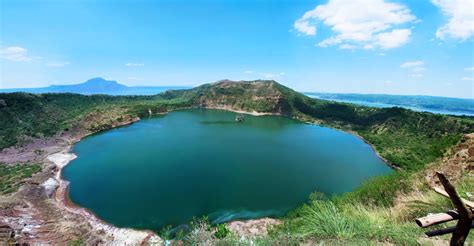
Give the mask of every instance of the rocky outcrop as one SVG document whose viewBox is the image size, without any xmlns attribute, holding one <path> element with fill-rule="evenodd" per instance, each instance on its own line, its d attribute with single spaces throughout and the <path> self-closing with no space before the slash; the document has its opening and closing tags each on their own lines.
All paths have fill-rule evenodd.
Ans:
<svg viewBox="0 0 474 246">
<path fill-rule="evenodd" d="M 282 223 L 280 220 L 269 218 L 264 218 L 260 219 L 241 221 L 233 221 L 228 223 L 228 227 L 231 232 L 240 237 L 251 238 L 261 236 L 265 236 L 272 227 L 279 225 Z"/>
<path fill-rule="evenodd" d="M 56 179 L 52 178 L 50 178 L 43 183 L 42 184 L 43 189 L 44 187 L 45 192 L 48 197 L 52 197 L 53 193 L 55 192 L 59 185 L 59 183 Z"/>
<path fill-rule="evenodd" d="M 194 105 L 205 108 L 229 109 L 235 111 L 246 111 L 260 113 L 286 115 L 291 116 L 291 108 L 285 96 L 278 86 L 276 82 L 272 81 L 254 81 L 237 83 L 232 81 L 225 80 L 212 84 L 204 85 L 193 89 L 198 96 L 194 99 Z"/>
<path fill-rule="evenodd" d="M 474 174 L 474 133 L 470 133 L 463 136 L 459 144 L 452 149 L 446 154 L 444 158 L 425 171 L 426 176 L 425 177 L 427 181 L 431 187 L 441 186 L 437 177 L 436 176 L 436 171 L 442 172 L 450 181 L 455 182 L 467 173 Z"/>
</svg>

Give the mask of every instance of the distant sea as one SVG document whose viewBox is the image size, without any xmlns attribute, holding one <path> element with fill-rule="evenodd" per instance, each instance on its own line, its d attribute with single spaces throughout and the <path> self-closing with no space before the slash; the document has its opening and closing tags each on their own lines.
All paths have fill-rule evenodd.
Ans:
<svg viewBox="0 0 474 246">
<path fill-rule="evenodd" d="M 371 107 L 383 108 L 400 107 L 420 112 L 428 112 L 438 114 L 452 115 L 463 116 L 474 116 L 474 100 L 470 99 L 455 99 L 457 100 L 461 100 L 465 102 L 462 106 L 457 106 L 456 110 L 446 109 L 439 109 L 445 106 L 451 98 L 435 97 L 439 102 L 431 104 L 432 107 L 428 107 L 411 105 L 407 105 L 400 101 L 400 104 L 395 104 L 373 101 L 372 99 L 362 100 L 366 96 L 362 94 L 358 95 L 359 100 L 343 99 L 339 98 L 327 97 L 319 95 L 315 95 L 314 93 L 303 93 L 309 97 L 323 100 L 347 103 Z M 406 98 L 415 98 L 419 96 L 400 96 Z M 344 95 L 342 94 L 330 94 L 331 96 L 338 95 Z"/>
</svg>

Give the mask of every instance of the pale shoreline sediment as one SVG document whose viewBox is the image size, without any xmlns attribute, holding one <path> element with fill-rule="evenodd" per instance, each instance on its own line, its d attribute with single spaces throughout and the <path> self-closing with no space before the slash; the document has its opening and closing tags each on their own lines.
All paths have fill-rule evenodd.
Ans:
<svg viewBox="0 0 474 246">
<path fill-rule="evenodd" d="M 46 160 L 53 163 L 56 167 L 53 179 L 59 184 L 54 193 L 53 199 L 58 208 L 83 217 L 90 225 L 94 231 L 102 231 L 107 239 L 106 245 L 131 245 L 154 244 L 162 244 L 163 240 L 153 232 L 148 230 L 140 230 L 128 228 L 119 228 L 100 219 L 92 212 L 87 209 L 74 204 L 69 198 L 68 189 L 70 183 L 62 178 L 62 172 L 64 167 L 77 157 L 74 153 L 71 153 L 72 145 L 78 142 L 83 138 L 93 133 L 86 133 L 76 138 L 70 139 L 69 144 L 62 146 L 60 150 L 56 152 L 48 154 L 45 159 Z M 130 121 L 122 122 L 112 125 L 111 129 L 114 128 L 131 124 L 140 120 L 140 118 L 136 117 Z"/>
<path fill-rule="evenodd" d="M 262 112 L 252 111 L 236 110 L 229 107 L 203 107 L 206 109 L 221 110 L 233 112 L 241 114 L 246 114 L 256 116 L 265 116 L 269 115 L 280 116 L 282 115 L 278 113 L 268 113 Z"/>
<path fill-rule="evenodd" d="M 60 208 L 67 211 L 81 216 L 86 219 L 95 231 L 103 231 L 110 240 L 106 243 L 112 245 L 118 244 L 131 245 L 140 245 L 144 243 L 157 244 L 162 243 L 162 239 L 153 232 L 144 230 L 139 230 L 127 228 L 119 228 L 107 223 L 88 210 L 71 203 L 68 196 L 68 188 L 69 182 L 61 178 L 61 174 L 63 169 L 70 161 L 74 160 L 77 156 L 70 152 L 71 146 L 67 146 L 63 151 L 49 155 L 48 155 L 47 159 L 55 164 L 57 168 L 55 178 L 59 185 L 54 194 L 54 200 Z"/>
</svg>

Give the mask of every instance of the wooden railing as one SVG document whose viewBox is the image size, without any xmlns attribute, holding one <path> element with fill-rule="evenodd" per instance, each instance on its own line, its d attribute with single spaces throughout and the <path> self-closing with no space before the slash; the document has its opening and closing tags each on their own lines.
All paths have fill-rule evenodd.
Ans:
<svg viewBox="0 0 474 246">
<path fill-rule="evenodd" d="M 430 231 L 425 233 L 428 237 L 443 235 L 453 233 L 450 241 L 450 245 L 463 245 L 469 233 L 471 228 L 473 228 L 474 210 L 473 212 L 474 203 L 461 198 L 460 197 L 453 186 L 441 172 L 436 172 L 437 175 L 444 188 L 444 190 L 440 188 L 434 188 L 437 193 L 449 198 L 452 202 L 456 210 L 451 210 L 446 212 L 433 214 L 420 218 L 416 219 L 417 225 L 423 228 L 438 224 L 444 223 L 449 221 L 458 220 L 456 226 Z"/>
</svg>

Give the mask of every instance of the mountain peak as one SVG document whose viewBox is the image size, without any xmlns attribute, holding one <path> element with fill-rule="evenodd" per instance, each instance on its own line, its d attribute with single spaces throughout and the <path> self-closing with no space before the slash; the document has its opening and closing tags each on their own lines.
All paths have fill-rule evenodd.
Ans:
<svg viewBox="0 0 474 246">
<path fill-rule="evenodd" d="M 97 78 L 92 78 L 82 83 L 85 84 L 107 84 L 114 85 L 118 85 L 120 84 L 116 81 L 111 80 L 107 80 L 103 78 L 99 77 L 95 77 Z"/>
<path fill-rule="evenodd" d="M 88 80 L 82 83 L 69 85 L 54 85 L 47 88 L 47 92 L 68 92 L 72 93 L 91 94 L 105 94 L 125 90 L 128 88 L 127 86 L 120 84 L 117 81 L 107 80 L 103 78 L 97 77 Z"/>
</svg>

